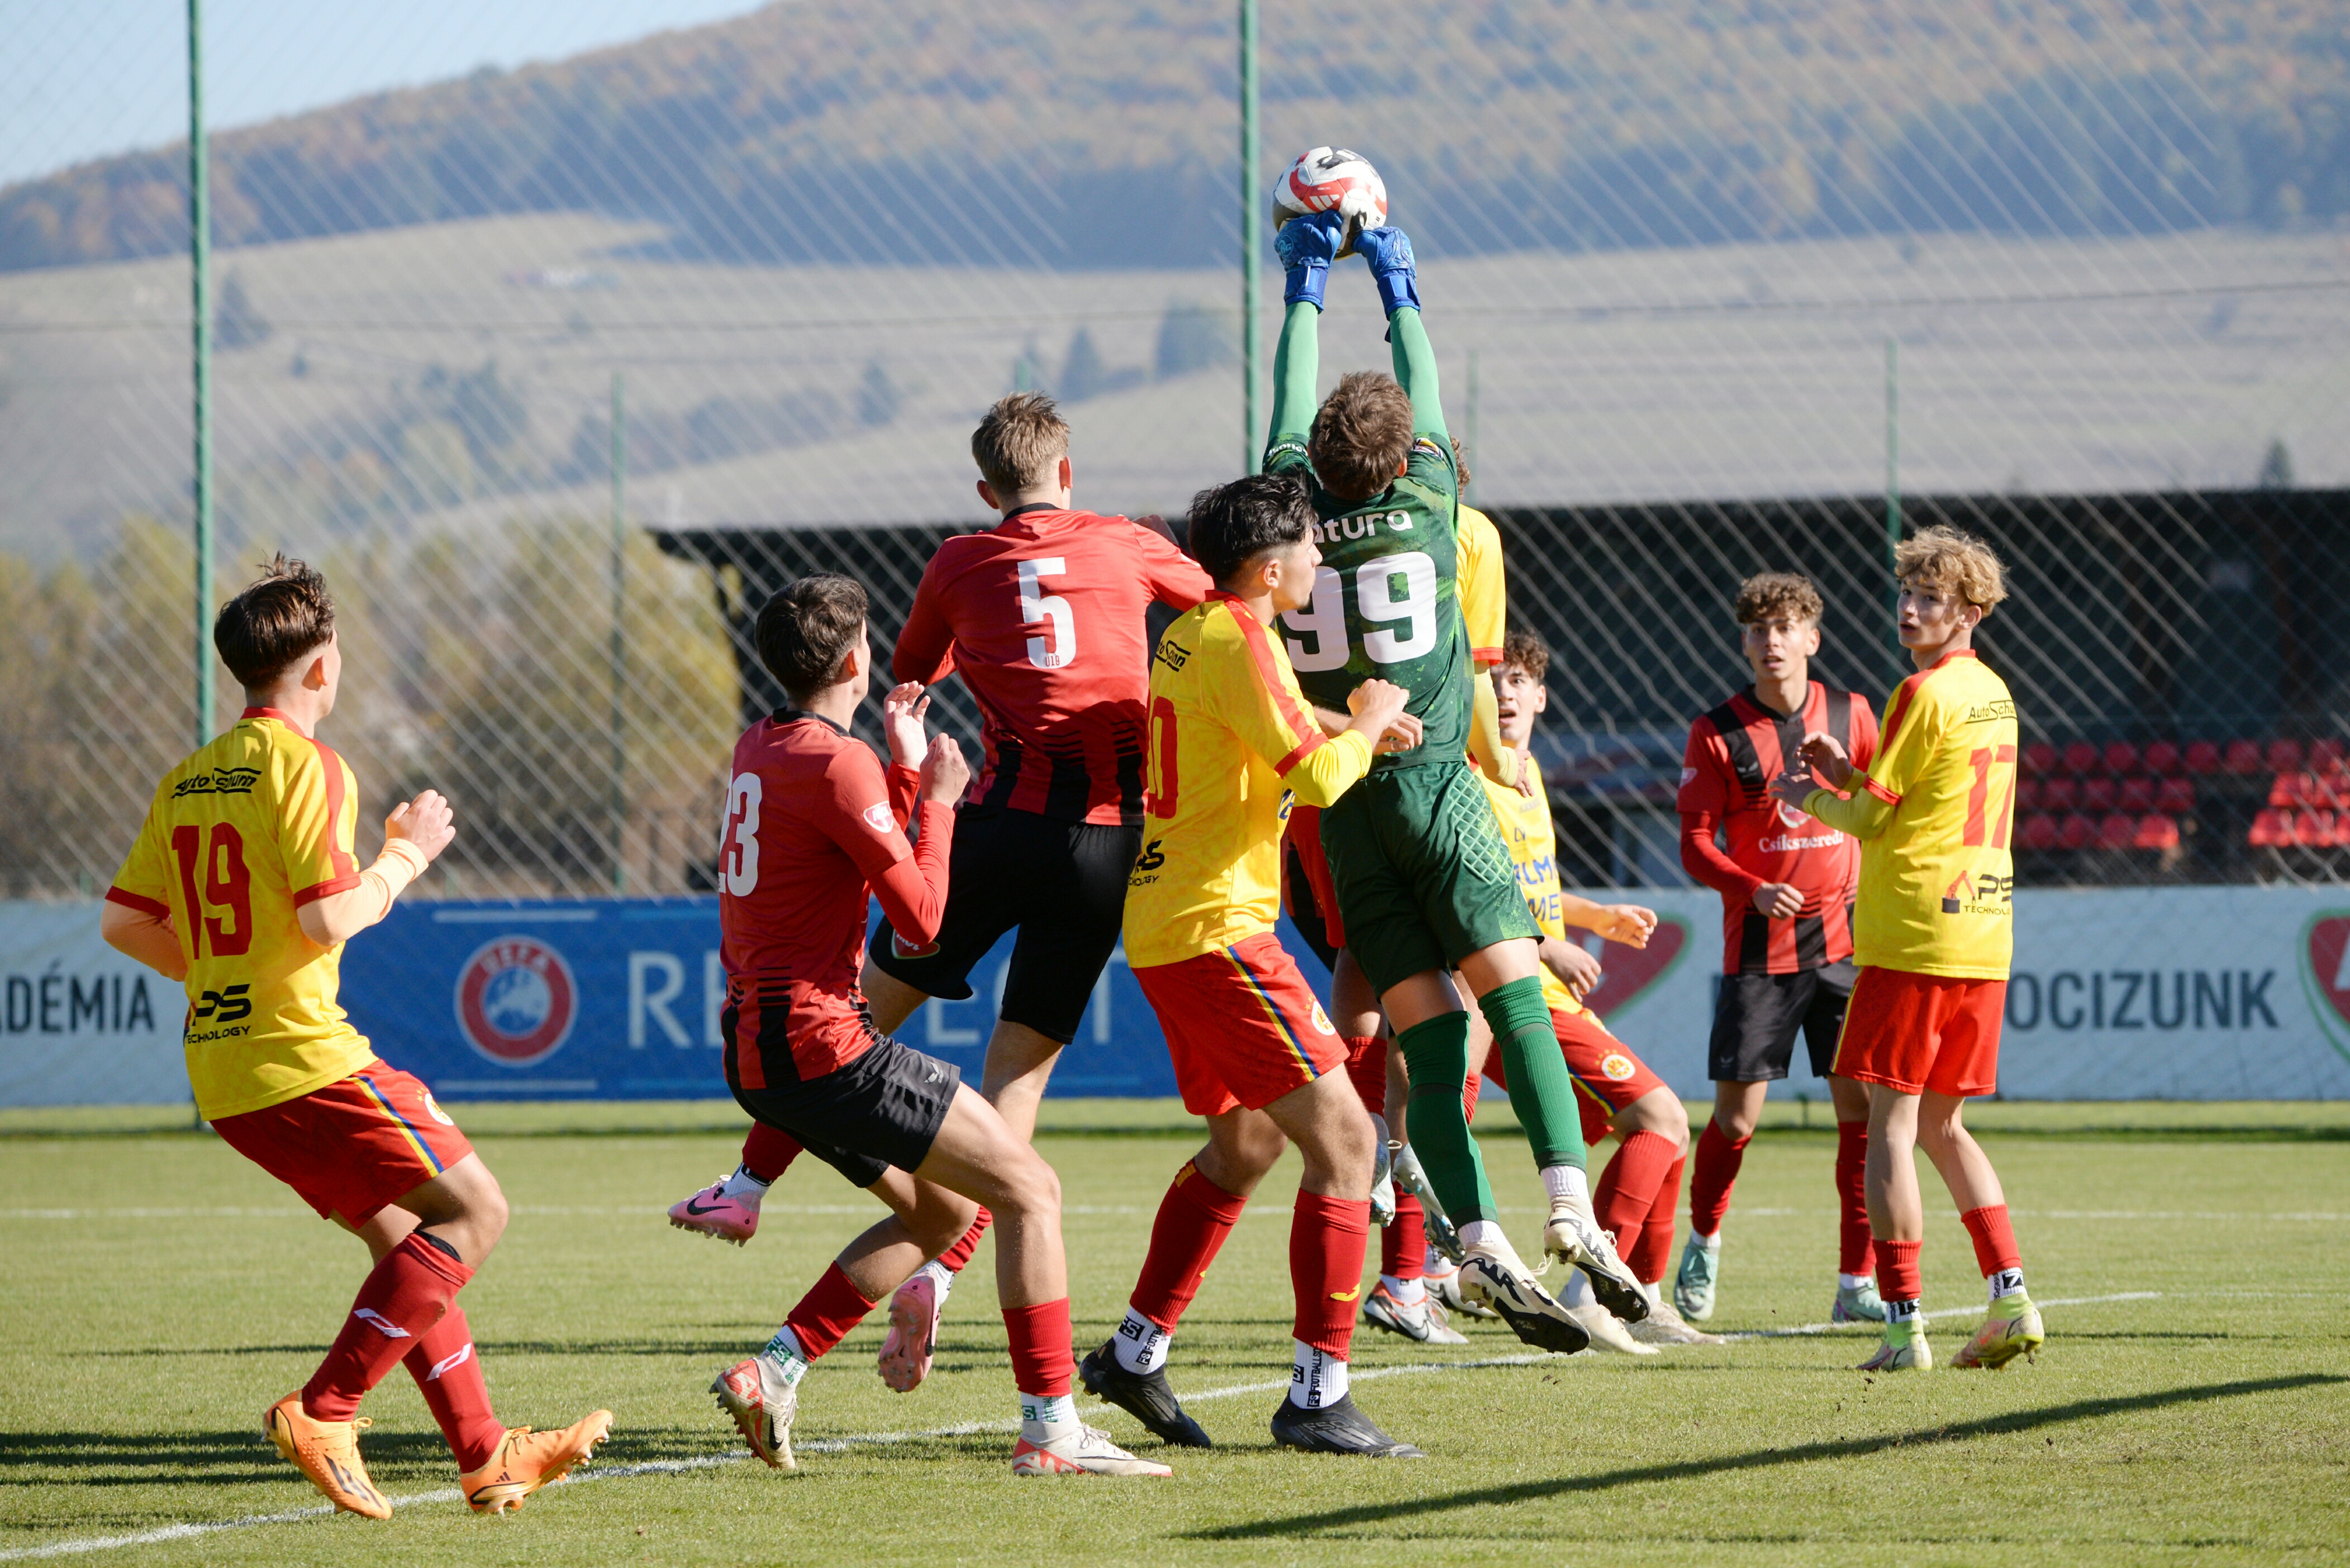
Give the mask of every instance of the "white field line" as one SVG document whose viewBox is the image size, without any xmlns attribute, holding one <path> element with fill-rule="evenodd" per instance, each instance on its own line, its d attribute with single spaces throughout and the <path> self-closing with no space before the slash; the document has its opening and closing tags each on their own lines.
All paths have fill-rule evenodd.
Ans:
<svg viewBox="0 0 2350 1568">
<path fill-rule="evenodd" d="M 330 1504 L 203 1523 L 183 1523 L 123 1535 L 71 1539 L 0 1552 L 0 1562 L 27 1561 L 163 1543 L 229 1531 L 328 1517 L 336 1511 Z M 836 1453 L 859 1448 L 1017 1430 L 1016 1421 L 968 1422 L 937 1428 L 861 1434 L 795 1443 L 799 1453 Z M 1556 1353 L 1537 1353 L 1461 1361 L 1410 1363 L 1353 1373 L 1351 1381 L 1522 1366 L 1547 1361 L 1575 1359 Z M 747 1455 L 731 1454 L 596 1468 L 574 1474 L 554 1484 L 563 1486 L 717 1468 L 746 1461 Z M 1182 1396 L 1186 1404 L 1193 1404 L 1287 1390 L 1291 1380 L 1286 1378 L 1230 1386 Z M 2162 1292 L 2134 1292 L 2079 1298 L 2058 1298 L 2036 1303 L 2046 1308 L 2158 1299 Z M 463 1501 L 458 1489 L 441 1489 L 389 1499 L 394 1509 Z M 1822 1324 L 1723 1336 L 1733 1341 L 1820 1334 L 1843 1325 Z M 1926 1318 L 1969 1315 L 1981 1309 L 1970 1306 L 1920 1313 Z"/>
<path fill-rule="evenodd" d="M 158 1207 L 36 1208 L 0 1208 L 0 1220 L 64 1220 L 102 1219 L 316 1218 L 313 1210 L 299 1207 Z M 509 1210 L 515 1216 L 666 1216 L 666 1208 L 648 1206 L 591 1206 L 515 1204 Z M 764 1204 L 761 1212 L 772 1215 L 833 1215 L 870 1216 L 883 1211 L 879 1202 L 867 1204 Z M 1063 1213 L 1076 1215 L 1135 1216 L 1154 1213 L 1155 1210 L 1131 1205 L 1064 1205 Z M 1290 1211 L 1283 1207 L 1279 1215 L 1286 1220 Z"/>
</svg>

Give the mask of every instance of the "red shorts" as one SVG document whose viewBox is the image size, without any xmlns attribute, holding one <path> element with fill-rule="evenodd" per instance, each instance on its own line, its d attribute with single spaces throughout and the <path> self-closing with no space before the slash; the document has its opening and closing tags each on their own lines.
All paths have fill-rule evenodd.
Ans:
<svg viewBox="0 0 2350 1568">
<path fill-rule="evenodd" d="M 1137 968 L 1132 972 L 1161 1024 L 1186 1111 L 1201 1116 L 1221 1115 L 1240 1107 L 1258 1109 L 1347 1064 L 1349 1052 L 1293 960 L 1272 933 L 1259 933 L 1232 947 L 1174 963 Z"/>
<path fill-rule="evenodd" d="M 1334 950 L 1346 947 L 1345 927 L 1339 913 L 1332 876 L 1319 834 L 1320 808 L 1294 803 L 1284 831 L 1290 844 L 1295 849 L 1324 924 L 1328 943 Z M 1298 911 L 1294 895 L 1289 901 L 1289 911 L 1295 919 Z"/>
<path fill-rule="evenodd" d="M 1586 1144 L 1596 1144 L 1609 1135 L 1615 1115 L 1647 1095 L 1666 1086 L 1663 1081 L 1591 1013 L 1571 1014 L 1554 1011 L 1551 1016 L 1564 1060 L 1576 1085 L 1576 1099 Z M 1498 1044 L 1490 1053 L 1483 1075 L 1508 1090 Z"/>
<path fill-rule="evenodd" d="M 1834 1071 L 1837 1076 L 1884 1085 L 1908 1096 L 1928 1092 L 1956 1097 L 1990 1095 L 1996 1087 L 1998 1049 L 2008 981 L 1934 976 L 1879 968 L 1860 969 L 1841 1031 Z"/>
<path fill-rule="evenodd" d="M 323 1218 L 338 1217 L 353 1226 L 362 1225 L 406 1194 L 436 1178 L 473 1152 L 469 1141 L 438 1106 L 424 1083 L 379 1061 L 358 1073 L 294 1100 L 212 1123 L 224 1141 L 300 1195 Z"/>
</svg>

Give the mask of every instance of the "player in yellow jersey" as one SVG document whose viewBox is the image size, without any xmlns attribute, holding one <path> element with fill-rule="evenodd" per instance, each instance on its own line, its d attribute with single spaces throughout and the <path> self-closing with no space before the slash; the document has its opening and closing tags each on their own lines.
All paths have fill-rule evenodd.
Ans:
<svg viewBox="0 0 2350 1568">
<path fill-rule="evenodd" d="M 1416 1458 L 1419 1450 L 1388 1438 L 1350 1400 L 1347 1365 L 1366 1251 L 1376 1131 L 1345 1073 L 1346 1049 L 1296 966 L 1276 940 L 1281 827 L 1295 797 L 1326 806 L 1362 779 L 1383 742 L 1404 750 L 1420 739 L 1401 686 L 1366 680 L 1349 694 L 1350 722 L 1328 736 L 1302 695 L 1273 619 L 1310 601 L 1320 555 L 1311 535 L 1316 518 L 1305 488 L 1293 479 L 1260 474 L 1200 494 L 1191 511 L 1191 549 L 1218 587 L 1163 633 L 1151 667 L 1144 834 L 1124 908 L 1127 961 L 1161 1023 L 1186 1109 L 1208 1119 L 1208 1142 L 1177 1174 L 1159 1209 L 1140 1276 L 1121 1326 L 1080 1368 L 1087 1390 L 1128 1410 L 1167 1442 L 1207 1447 L 1208 1437 L 1181 1409 L 1162 1369 L 1178 1321 L 1258 1181 L 1292 1140 L 1305 1164 L 1291 1230 L 1295 1355 L 1291 1388 L 1271 1421 L 1276 1443 L 1312 1451 Z"/>
<path fill-rule="evenodd" d="M 1877 753 L 1865 769 L 1855 769 L 1832 736 L 1807 736 L 1803 756 L 1830 790 L 1792 771 L 1773 784 L 1773 795 L 1863 842 L 1854 940 L 1859 972 L 1839 1042 L 1835 1074 L 1869 1085 L 1870 1115 L 1866 1186 L 1887 1324 L 1884 1343 L 1864 1370 L 1930 1369 L 1933 1361 L 1918 1310 L 1923 1209 L 1911 1151 L 1922 1145 L 1946 1183 L 1973 1241 L 1991 1301 L 1985 1322 L 1952 1364 L 1994 1367 L 2036 1353 L 2045 1334 L 2028 1296 L 2002 1189 L 1989 1158 L 1960 1122 L 1965 1097 L 1992 1093 L 2012 944 L 2012 831 L 2018 734 L 2015 706 L 2006 684 L 1981 662 L 1971 644 L 1975 628 L 2006 595 L 2001 562 L 1981 540 L 1939 525 L 1923 530 L 1898 548 L 1898 634 L 1918 669 L 1888 700 Z"/>
<path fill-rule="evenodd" d="M 560 1432 L 504 1428 L 495 1418 L 464 1315 L 453 1299 L 499 1239 L 508 1211 L 496 1180 L 421 1081 L 379 1061 L 336 1002 L 342 943 L 382 919 L 400 892 L 454 836 L 449 805 L 431 790 L 390 813 L 383 853 L 364 870 L 354 857 L 358 783 L 343 759 L 314 736 L 334 706 L 342 666 L 332 603 L 317 572 L 280 556 L 218 614 L 213 639 L 248 701 L 236 724 L 164 775 L 133 850 L 106 897 L 100 930 L 111 945 L 187 986 L 185 1052 L 198 1111 L 224 1140 L 365 1242 L 375 1262 L 328 1355 L 307 1384 L 264 1411 L 265 1433 L 338 1508 L 383 1520 L 391 1512 L 358 1454 L 360 1399 L 399 1363 L 408 1366 L 455 1455 L 465 1496 L 476 1511 L 504 1511 L 586 1459 L 608 1433 L 612 1415 L 600 1409 Z"/>
<path fill-rule="evenodd" d="M 1627 1326 L 1598 1304 L 1580 1272 L 1571 1274 L 1558 1298 L 1600 1349 L 1646 1355 L 1655 1344 L 1721 1343 L 1685 1323 L 1660 1289 L 1671 1254 L 1681 1174 L 1690 1145 L 1687 1113 L 1678 1096 L 1581 1001 L 1600 976 L 1598 961 L 1565 933 L 1570 925 L 1636 949 L 1645 947 L 1658 922 L 1653 910 L 1633 904 L 1602 904 L 1563 891 L 1557 867 L 1555 832 L 1538 763 L 1529 749 L 1536 717 L 1547 709 L 1548 646 L 1529 631 L 1507 635 L 1503 659 L 1491 673 L 1502 742 L 1516 753 L 1522 789 L 1483 780 L 1523 893 L 1543 935 L 1539 948 L 1544 996 L 1566 1067 L 1574 1079 L 1586 1142 L 1595 1144 L 1613 1128 L 1620 1145 L 1594 1188 L 1594 1212 L 1651 1303 L 1648 1317 Z M 1483 1073 L 1507 1087 L 1500 1053 L 1491 1049 Z"/>
</svg>

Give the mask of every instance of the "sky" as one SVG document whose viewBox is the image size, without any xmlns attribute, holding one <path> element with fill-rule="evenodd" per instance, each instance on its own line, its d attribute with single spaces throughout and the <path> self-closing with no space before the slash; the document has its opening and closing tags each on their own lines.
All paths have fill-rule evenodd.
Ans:
<svg viewBox="0 0 2350 1568">
<path fill-rule="evenodd" d="M 206 0 L 203 8 L 207 121 L 215 130 L 259 122 L 383 89 L 441 81 L 487 65 L 511 68 L 747 13 L 754 0 Z M 185 0 L 0 0 L 0 188 L 84 161 L 182 140 L 188 126 Z"/>
</svg>

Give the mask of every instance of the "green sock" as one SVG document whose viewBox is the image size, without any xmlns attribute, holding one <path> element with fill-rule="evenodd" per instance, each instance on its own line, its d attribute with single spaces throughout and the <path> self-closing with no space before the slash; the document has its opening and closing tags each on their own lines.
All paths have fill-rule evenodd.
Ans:
<svg viewBox="0 0 2350 1568">
<path fill-rule="evenodd" d="M 1468 1013 L 1459 1011 L 1434 1017 L 1402 1032 L 1398 1037 L 1412 1081 L 1407 1113 L 1409 1141 L 1440 1201 L 1456 1226 L 1495 1217 L 1495 1207 L 1478 1148 L 1470 1133 L 1461 1103 L 1467 1073 Z"/>
<path fill-rule="evenodd" d="M 1538 1169 L 1565 1165 L 1584 1169 L 1586 1156 L 1574 1081 L 1565 1065 L 1538 977 L 1528 977 L 1496 987 L 1479 999 L 1480 1006 L 1500 1048 L 1508 1079 L 1513 1107 L 1526 1130 Z"/>
</svg>

